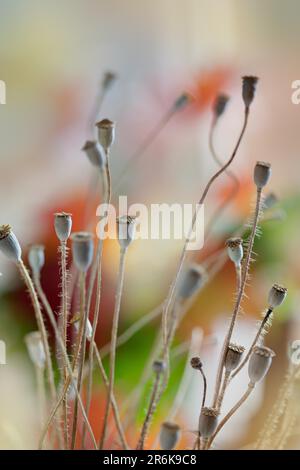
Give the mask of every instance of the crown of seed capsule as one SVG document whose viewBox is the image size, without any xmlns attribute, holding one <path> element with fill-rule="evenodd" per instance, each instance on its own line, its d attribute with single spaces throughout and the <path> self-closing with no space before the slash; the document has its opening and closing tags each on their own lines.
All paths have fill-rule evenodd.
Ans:
<svg viewBox="0 0 300 470">
<path fill-rule="evenodd" d="M 118 240 L 121 247 L 123 248 L 127 248 L 132 242 L 134 240 L 136 228 L 136 218 L 131 216 L 126 215 L 128 216 L 121 216 L 116 219 L 117 225 Z"/>
<path fill-rule="evenodd" d="M 108 149 L 109 150 L 113 143 L 115 138 L 115 123 L 111 121 L 108 119 L 104 119 L 96 123 L 96 124 L 98 131 L 98 138 L 99 142 L 107 153 Z"/>
<path fill-rule="evenodd" d="M 258 78 L 254 76 L 245 76 L 241 78 L 243 82 L 242 87 L 242 95 L 244 102 L 245 106 L 248 108 L 251 104 L 253 100 L 255 95 L 256 87 L 258 80 Z"/>
<path fill-rule="evenodd" d="M 162 450 L 171 450 L 175 448 L 180 438 L 181 433 L 180 428 L 177 424 L 170 422 L 163 422 L 160 429 L 160 433 L 159 438 L 160 446 Z"/>
<path fill-rule="evenodd" d="M 240 264 L 243 258 L 243 242 L 242 238 L 236 237 L 232 238 L 231 238 L 226 241 L 227 250 L 229 258 L 237 265 Z"/>
<path fill-rule="evenodd" d="M 212 436 L 212 435 L 215 431 L 217 427 L 218 421 L 219 412 L 214 408 L 203 407 L 201 411 L 199 422 L 199 431 L 202 438 L 206 439 Z"/>
<path fill-rule="evenodd" d="M 258 161 L 255 166 L 254 171 L 254 181 L 257 187 L 257 188 L 262 189 L 268 182 L 271 175 L 272 170 L 271 169 L 271 165 L 268 163 L 260 161 Z"/>
<path fill-rule="evenodd" d="M 66 242 L 70 236 L 71 231 L 72 227 L 72 214 L 62 212 L 58 213 L 54 213 L 54 225 L 56 234 L 58 238 L 61 242 Z"/>
<path fill-rule="evenodd" d="M 184 270 L 179 281 L 177 295 L 179 298 L 186 299 L 190 297 L 202 287 L 204 283 L 207 278 L 206 272 L 202 266 L 195 263 L 193 263 Z"/>
<path fill-rule="evenodd" d="M 86 154 L 89 160 L 92 165 L 101 169 L 103 168 L 106 162 L 106 156 L 103 148 L 98 142 L 94 141 L 86 141 L 82 149 Z"/>
<path fill-rule="evenodd" d="M 29 356 L 31 360 L 34 365 L 41 369 L 44 369 L 46 361 L 46 359 L 45 352 L 42 340 L 41 334 L 39 331 L 35 331 L 26 335 L 24 339 L 26 344 Z"/>
<path fill-rule="evenodd" d="M 286 297 L 288 289 L 284 287 L 277 284 L 274 284 L 270 290 L 268 297 L 268 300 L 269 308 L 273 309 L 281 305 L 284 301 Z"/>
<path fill-rule="evenodd" d="M 17 238 L 11 229 L 10 225 L 2 225 L 0 228 L 0 250 L 6 257 L 12 261 L 17 262 L 21 261 L 22 251 L 20 245 Z"/>
<path fill-rule="evenodd" d="M 200 357 L 196 356 L 191 358 L 190 363 L 191 367 L 195 369 L 199 369 L 202 368 L 202 363 L 200 359 Z"/>
<path fill-rule="evenodd" d="M 216 97 L 213 107 L 213 111 L 216 118 L 219 118 L 224 112 L 226 108 L 229 98 L 228 96 L 224 94 L 221 94 Z"/>
<path fill-rule="evenodd" d="M 29 247 L 28 258 L 29 264 L 34 274 L 39 274 L 45 263 L 45 246 L 43 245 L 33 245 Z"/>
<path fill-rule="evenodd" d="M 225 368 L 227 372 L 230 372 L 237 368 L 241 361 L 245 349 L 243 346 L 235 344 L 236 343 L 230 343 L 228 347 L 225 359 Z"/>
<path fill-rule="evenodd" d="M 250 382 L 254 384 L 260 381 L 264 378 L 268 371 L 272 363 L 272 359 L 275 355 L 274 351 L 269 348 L 261 346 L 255 346 L 249 360 L 248 369 L 248 373 Z"/>
<path fill-rule="evenodd" d="M 85 272 L 88 270 L 92 262 L 94 249 L 93 236 L 90 232 L 76 232 L 71 235 L 72 245 L 72 253 L 74 262 L 76 266 L 80 271 Z"/>
</svg>

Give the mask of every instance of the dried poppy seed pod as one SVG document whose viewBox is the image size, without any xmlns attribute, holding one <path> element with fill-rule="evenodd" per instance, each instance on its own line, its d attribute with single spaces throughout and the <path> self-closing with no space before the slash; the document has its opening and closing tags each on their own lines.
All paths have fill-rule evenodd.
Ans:
<svg viewBox="0 0 300 470">
<path fill-rule="evenodd" d="M 284 287 L 277 284 L 274 284 L 270 290 L 268 297 L 268 302 L 270 310 L 271 309 L 273 309 L 281 305 L 284 301 L 286 297 L 287 293 L 287 288 Z"/>
<path fill-rule="evenodd" d="M 224 112 L 226 108 L 229 98 L 228 96 L 224 94 L 221 94 L 216 97 L 213 107 L 213 111 L 215 118 L 219 118 Z"/>
<path fill-rule="evenodd" d="M 27 347 L 28 353 L 33 364 L 37 367 L 41 369 L 45 368 L 46 359 L 45 352 L 42 340 L 41 334 L 39 331 L 35 331 L 30 333 L 25 336 L 25 342 Z"/>
<path fill-rule="evenodd" d="M 278 202 L 278 200 L 277 196 L 273 193 L 270 193 L 266 195 L 264 201 L 264 205 L 265 209 L 270 209 L 274 207 Z"/>
<path fill-rule="evenodd" d="M 243 82 L 242 87 L 242 95 L 244 102 L 245 106 L 248 108 L 251 104 L 253 100 L 255 95 L 256 87 L 258 80 L 258 78 L 254 76 L 245 76 L 241 78 Z"/>
<path fill-rule="evenodd" d="M 162 373 L 165 370 L 166 366 L 164 362 L 160 360 L 155 360 L 152 365 L 152 368 L 155 373 L 158 374 Z"/>
<path fill-rule="evenodd" d="M 182 299 L 186 299 L 192 296 L 203 284 L 207 278 L 206 273 L 203 267 L 194 263 L 186 268 L 180 279 L 177 293 L 177 297 Z"/>
<path fill-rule="evenodd" d="M 105 166 L 106 160 L 106 156 L 102 146 L 98 143 L 95 141 L 86 141 L 82 149 L 86 154 L 91 164 L 96 167 L 101 169 Z"/>
<path fill-rule="evenodd" d="M 96 125 L 98 129 L 98 138 L 99 142 L 107 153 L 108 149 L 109 150 L 113 143 L 115 138 L 115 123 L 111 121 L 108 119 L 104 119 L 96 123 Z"/>
<path fill-rule="evenodd" d="M 117 218 L 116 223 L 117 221 L 117 228 L 118 240 L 120 245 L 122 249 L 127 249 L 128 247 L 134 239 L 135 235 L 136 228 L 136 224 L 135 217 L 127 216 L 122 216 Z"/>
<path fill-rule="evenodd" d="M 90 232 L 76 232 L 71 235 L 72 245 L 72 253 L 74 262 L 78 270 L 82 272 L 86 272 L 89 268 L 92 262 L 94 249 L 93 236 Z"/>
<path fill-rule="evenodd" d="M 227 350 L 224 367 L 227 372 L 231 372 L 235 369 L 237 368 L 241 361 L 245 348 L 242 346 L 232 343 L 230 343 Z"/>
<path fill-rule="evenodd" d="M 170 422 L 165 422 L 161 424 L 159 439 L 161 449 L 164 450 L 171 450 L 175 448 L 180 438 L 181 433 L 180 428 L 177 424 Z"/>
<path fill-rule="evenodd" d="M 45 263 L 45 249 L 44 245 L 32 245 L 29 250 L 28 257 L 29 264 L 33 273 L 35 274 L 39 274 Z"/>
<path fill-rule="evenodd" d="M 264 378 L 268 371 L 272 363 L 272 359 L 276 354 L 269 348 L 261 346 L 255 346 L 249 360 L 248 369 L 248 373 L 250 382 L 254 384 L 260 381 Z"/>
<path fill-rule="evenodd" d="M 239 266 L 243 258 L 243 242 L 242 238 L 236 237 L 227 240 L 226 243 L 228 255 L 232 262 Z"/>
<path fill-rule="evenodd" d="M 255 166 L 254 171 L 254 181 L 258 189 L 262 189 L 268 182 L 271 175 L 272 170 L 271 169 L 271 165 L 268 163 L 260 161 L 258 161 Z"/>
<path fill-rule="evenodd" d="M 218 420 L 219 412 L 215 409 L 213 408 L 203 407 L 201 411 L 199 422 L 199 431 L 202 438 L 206 439 L 212 436 L 216 429 L 218 424 Z"/>
<path fill-rule="evenodd" d="M 72 227 L 72 214 L 62 212 L 60 213 L 55 213 L 54 216 L 55 216 L 54 223 L 55 231 L 58 238 L 61 242 L 66 242 L 70 236 L 71 231 Z"/>
<path fill-rule="evenodd" d="M 192 100 L 193 99 L 191 95 L 185 92 L 184 92 L 176 99 L 173 106 L 174 110 L 180 110 L 185 108 Z"/>
<path fill-rule="evenodd" d="M 200 359 L 200 357 L 196 356 L 191 358 L 190 363 L 191 367 L 198 370 L 198 369 L 202 368 L 202 363 Z"/>
<path fill-rule="evenodd" d="M 18 262 L 21 260 L 22 252 L 21 247 L 19 243 L 17 238 L 9 225 L 2 225 L 0 228 L 0 251 L 9 259 L 14 262 Z"/>
</svg>

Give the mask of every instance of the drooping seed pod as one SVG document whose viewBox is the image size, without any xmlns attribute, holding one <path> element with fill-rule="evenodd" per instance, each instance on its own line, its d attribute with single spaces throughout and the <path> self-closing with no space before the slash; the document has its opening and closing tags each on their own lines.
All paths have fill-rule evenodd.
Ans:
<svg viewBox="0 0 300 470">
<path fill-rule="evenodd" d="M 262 189 L 268 182 L 271 175 L 272 170 L 271 169 L 271 165 L 268 163 L 260 161 L 258 161 L 255 166 L 254 171 L 254 181 L 258 189 Z"/>
<path fill-rule="evenodd" d="M 45 246 L 43 245 L 32 245 L 29 250 L 28 257 L 29 264 L 33 273 L 35 274 L 39 274 L 45 263 Z"/>
<path fill-rule="evenodd" d="M 264 203 L 264 208 L 266 209 L 270 209 L 274 207 L 278 202 L 278 198 L 277 197 L 274 193 L 271 192 L 265 196 Z"/>
<path fill-rule="evenodd" d="M 236 237 L 227 240 L 226 243 L 228 255 L 231 260 L 235 265 L 239 265 L 241 262 L 243 258 L 243 242 L 242 238 Z"/>
<path fill-rule="evenodd" d="M 198 369 L 202 368 L 202 363 L 200 357 L 196 356 L 191 358 L 190 363 L 191 367 L 198 370 Z"/>
<path fill-rule="evenodd" d="M 30 333 L 25 336 L 25 341 L 30 359 L 35 366 L 41 369 L 45 369 L 46 357 L 41 334 L 39 331 L 35 331 Z"/>
<path fill-rule="evenodd" d="M 245 348 L 242 346 L 238 345 L 234 343 L 230 343 L 228 347 L 225 359 L 224 367 L 227 372 L 231 372 L 235 369 L 237 368 L 241 361 Z"/>
<path fill-rule="evenodd" d="M 108 119 L 104 119 L 96 123 L 96 124 L 98 131 L 98 138 L 99 142 L 107 153 L 108 149 L 109 150 L 113 143 L 115 138 L 115 123 L 111 121 Z"/>
<path fill-rule="evenodd" d="M 117 79 L 117 75 L 114 73 L 110 71 L 106 71 L 108 72 L 105 72 L 103 77 L 102 86 L 103 90 L 107 91 L 113 84 L 116 80 Z"/>
<path fill-rule="evenodd" d="M 54 213 L 54 225 L 56 234 L 58 238 L 61 242 L 66 242 L 70 236 L 71 231 L 72 227 L 72 214 L 62 212 L 58 213 Z"/>
<path fill-rule="evenodd" d="M 221 94 L 216 97 L 213 107 L 213 112 L 216 119 L 220 117 L 225 111 L 229 98 L 228 96 L 224 94 Z"/>
<path fill-rule="evenodd" d="M 93 235 L 88 232 L 76 232 L 71 235 L 72 245 L 72 253 L 74 262 L 78 270 L 82 272 L 86 272 L 89 268 L 93 260 L 94 246 L 93 239 Z"/>
<path fill-rule="evenodd" d="M 116 223 L 117 221 L 117 228 L 118 240 L 120 245 L 122 249 L 127 249 L 134 239 L 136 230 L 136 219 L 135 217 L 127 216 L 122 216 L 117 218 Z"/>
<path fill-rule="evenodd" d="M 0 251 L 10 260 L 14 262 L 18 262 L 21 260 L 22 252 L 21 247 L 16 236 L 12 231 L 10 225 L 2 225 L 0 228 Z"/>
<path fill-rule="evenodd" d="M 215 408 L 203 407 L 201 411 L 199 422 L 199 431 L 202 438 L 206 439 L 212 436 L 216 429 L 218 424 L 218 419 L 219 413 Z"/>
<path fill-rule="evenodd" d="M 186 299 L 190 297 L 202 287 L 207 278 L 206 272 L 202 266 L 195 263 L 192 263 L 184 270 L 179 281 L 177 293 L 177 297 L 182 299 Z"/>
<path fill-rule="evenodd" d="M 246 76 L 242 77 L 242 79 L 243 83 L 242 88 L 242 95 L 244 102 L 245 106 L 248 108 L 251 104 L 253 100 L 255 95 L 256 87 L 258 80 L 258 78 L 254 76 Z"/>
<path fill-rule="evenodd" d="M 193 99 L 191 95 L 185 92 L 184 91 L 175 101 L 173 107 L 176 111 L 184 109 Z"/>
<path fill-rule="evenodd" d="M 268 371 L 272 363 L 272 359 L 276 354 L 269 348 L 262 346 L 255 346 L 249 360 L 248 369 L 248 373 L 250 382 L 254 384 L 260 381 L 264 378 Z"/>
<path fill-rule="evenodd" d="M 96 167 L 100 169 L 101 169 L 105 166 L 106 160 L 106 156 L 103 148 L 98 142 L 94 141 L 86 141 L 82 149 L 86 154 L 91 164 Z"/>
<path fill-rule="evenodd" d="M 277 284 L 274 284 L 270 290 L 268 297 L 268 300 L 269 308 L 273 309 L 281 305 L 284 301 L 286 297 L 288 289 L 284 287 Z"/>
<path fill-rule="evenodd" d="M 158 374 L 162 373 L 166 368 L 166 364 L 163 361 L 159 360 L 155 360 L 152 365 L 152 368 L 155 373 Z"/>
<path fill-rule="evenodd" d="M 160 446 L 162 450 L 171 450 L 175 448 L 179 440 L 181 435 L 181 431 L 179 426 L 175 423 L 171 422 L 163 422 L 160 429 L 160 433 L 159 438 Z"/>
</svg>

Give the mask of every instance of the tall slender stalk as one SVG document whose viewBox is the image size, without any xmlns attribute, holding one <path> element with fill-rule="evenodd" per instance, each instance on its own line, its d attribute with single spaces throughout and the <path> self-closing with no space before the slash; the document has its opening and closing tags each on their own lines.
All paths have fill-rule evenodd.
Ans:
<svg viewBox="0 0 300 470">
<path fill-rule="evenodd" d="M 43 290 L 40 282 L 40 278 L 38 274 L 34 274 L 34 283 L 36 287 L 39 297 L 45 309 L 56 337 L 56 339 L 60 347 L 64 359 L 67 366 L 69 375 L 67 380 L 64 385 L 63 389 L 58 399 L 51 412 L 47 422 L 45 425 L 42 433 L 40 439 L 39 447 L 42 448 L 45 437 L 53 419 L 56 413 L 64 399 L 70 385 L 71 383 L 73 388 L 78 399 L 79 404 L 90 435 L 94 445 L 96 449 L 97 447 L 96 440 L 95 440 L 91 426 L 86 415 L 85 411 L 80 395 L 77 390 L 76 381 L 73 376 L 73 369 L 69 360 L 62 337 L 58 328 L 53 311 Z"/>
<path fill-rule="evenodd" d="M 212 436 L 209 440 L 206 448 L 209 448 L 213 442 L 215 438 L 220 431 L 227 422 L 235 413 L 242 405 L 247 399 L 254 389 L 255 386 L 256 385 L 250 382 L 246 391 L 241 398 L 224 417 L 219 424 L 216 430 Z"/>
<path fill-rule="evenodd" d="M 22 259 L 17 263 L 20 273 L 20 274 L 24 281 L 29 293 L 34 310 L 38 327 L 42 337 L 43 346 L 45 351 L 46 361 L 46 367 L 50 390 L 51 399 L 54 404 L 56 400 L 56 392 L 53 369 L 50 350 L 47 334 L 38 298 L 35 288 L 29 273 Z M 63 447 L 63 442 L 60 425 L 58 425 L 56 429 L 56 433 L 58 437 L 60 447 Z"/>
<path fill-rule="evenodd" d="M 126 248 L 120 248 L 120 257 L 118 277 L 117 288 L 116 292 L 115 305 L 113 317 L 113 322 L 111 336 L 110 366 L 109 373 L 109 383 L 105 413 L 102 433 L 99 444 L 99 449 L 103 449 L 107 431 L 108 420 L 112 397 L 114 389 L 115 369 L 116 348 L 119 318 L 121 302 L 123 288 L 124 278 L 125 264 L 126 252 Z"/>
<path fill-rule="evenodd" d="M 91 345 L 90 345 L 88 363 L 88 381 L 87 392 L 86 411 L 88 416 L 90 410 L 93 382 L 93 374 L 94 346 L 94 342 L 99 318 L 101 298 L 102 278 L 102 267 L 103 245 L 103 234 L 100 234 L 98 241 L 95 261 L 92 267 L 92 272 L 89 287 L 87 310 L 88 317 L 90 312 L 92 294 L 94 289 L 95 280 L 97 273 L 96 296 L 96 301 L 93 319 Z M 111 199 L 111 183 L 110 158 L 109 149 L 106 149 L 106 163 L 105 167 L 106 181 L 106 189 L 105 202 L 109 208 L 109 206 Z M 83 425 L 82 436 L 82 445 L 84 446 L 86 432 L 85 425 Z"/>
<path fill-rule="evenodd" d="M 87 314 L 86 301 L 86 273 L 81 271 L 80 276 L 80 323 L 77 342 L 78 346 L 78 352 L 77 359 L 75 355 L 74 370 L 78 367 L 77 389 L 79 395 L 81 392 L 83 373 L 83 368 L 85 359 L 86 337 L 86 327 L 88 318 Z M 76 440 L 77 429 L 78 415 L 78 399 L 75 395 L 73 418 L 72 432 L 71 443 L 71 449 L 74 449 Z"/>
<path fill-rule="evenodd" d="M 38 403 L 39 409 L 39 413 L 41 428 L 43 427 L 45 419 L 46 403 L 46 394 L 44 378 L 44 369 L 35 365 L 35 372 L 37 385 Z"/>
<path fill-rule="evenodd" d="M 66 241 L 61 241 L 59 248 L 60 257 L 61 277 L 61 332 L 66 351 L 67 351 L 67 339 L 68 317 L 68 312 L 69 308 L 68 301 L 67 271 L 67 246 Z M 68 407 L 68 398 L 66 394 L 63 404 L 64 435 L 64 443 L 65 449 L 67 449 L 69 440 L 68 429 L 68 416 L 69 412 Z M 67 371 L 67 366 L 64 360 L 63 371 L 63 378 L 65 382 L 68 374 Z"/>
<path fill-rule="evenodd" d="M 216 406 L 218 399 L 218 395 L 220 390 L 223 372 L 224 363 L 227 351 L 238 314 L 239 314 L 248 276 L 253 246 L 258 224 L 260 212 L 262 191 L 261 188 L 257 188 L 256 203 L 252 227 L 250 238 L 248 243 L 246 255 L 243 263 L 242 270 L 242 276 L 241 280 L 240 287 L 237 297 L 229 328 L 224 341 L 220 358 L 219 366 L 217 374 L 216 381 L 213 404 L 214 408 Z"/>
</svg>

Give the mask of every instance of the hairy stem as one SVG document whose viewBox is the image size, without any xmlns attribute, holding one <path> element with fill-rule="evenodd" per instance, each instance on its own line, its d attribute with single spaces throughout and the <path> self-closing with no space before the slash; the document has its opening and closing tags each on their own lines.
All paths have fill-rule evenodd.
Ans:
<svg viewBox="0 0 300 470">
<path fill-rule="evenodd" d="M 63 340 L 63 339 L 57 326 L 54 314 L 41 285 L 39 276 L 35 274 L 34 278 L 34 282 L 40 299 L 46 311 L 52 327 L 54 331 L 56 339 L 60 347 L 64 360 L 67 365 L 69 375 L 65 383 L 62 391 L 56 403 L 51 411 L 50 415 L 41 435 L 39 445 L 40 448 L 42 448 L 45 437 L 50 426 L 58 410 L 62 403 L 71 383 L 73 388 L 78 399 L 79 404 L 90 435 L 94 445 L 96 449 L 97 447 L 96 441 L 90 424 L 86 415 L 82 400 L 78 392 L 76 384 L 76 380 L 73 375 L 73 366 L 71 366 Z"/>
<path fill-rule="evenodd" d="M 244 262 L 243 261 L 242 276 L 240 286 L 230 323 L 229 328 L 224 341 L 220 358 L 219 366 L 217 374 L 216 381 L 213 404 L 215 408 L 218 400 L 219 389 L 220 390 L 224 364 L 227 350 L 230 342 L 235 323 L 241 307 L 241 303 L 243 298 L 249 271 L 250 264 L 252 251 L 257 228 L 260 213 L 261 201 L 261 189 L 257 189 L 256 205 L 255 209 L 254 216 L 251 233 Z"/>
<path fill-rule="evenodd" d="M 156 399 L 159 388 L 161 374 L 157 372 L 155 379 L 147 411 L 142 427 L 138 443 L 136 449 L 138 450 L 142 450 L 144 449 L 145 439 L 146 439 L 151 422 L 156 406 Z"/>
<path fill-rule="evenodd" d="M 56 392 L 53 369 L 50 350 L 47 334 L 38 298 L 35 288 L 29 273 L 22 259 L 17 263 L 20 273 L 20 274 L 24 281 L 29 293 L 34 310 L 39 331 L 41 333 L 44 350 L 45 351 L 47 375 L 49 384 L 51 397 L 52 402 L 55 403 L 56 399 Z M 60 446 L 63 447 L 63 442 L 60 425 L 57 425 L 56 431 L 59 441 Z"/>
</svg>

